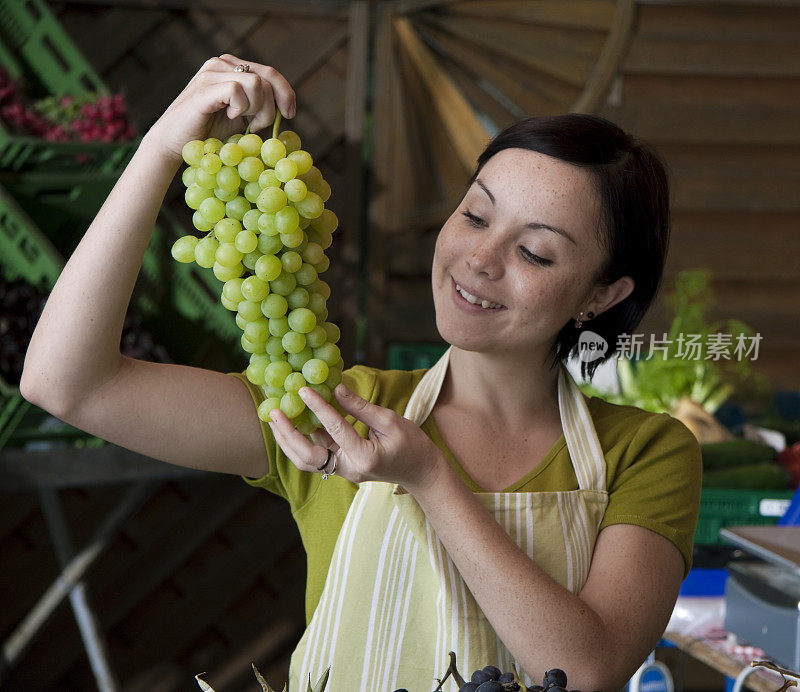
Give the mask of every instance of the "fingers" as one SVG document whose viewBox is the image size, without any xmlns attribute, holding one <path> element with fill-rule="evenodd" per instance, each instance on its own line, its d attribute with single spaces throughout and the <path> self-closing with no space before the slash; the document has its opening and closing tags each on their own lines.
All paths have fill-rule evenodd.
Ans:
<svg viewBox="0 0 800 692">
<path fill-rule="evenodd" d="M 334 395 L 344 411 L 365 423 L 374 433 L 386 433 L 391 425 L 395 422 L 398 416 L 396 412 L 374 404 L 361 397 L 347 388 L 345 384 L 341 383 L 334 388 Z"/>
<path fill-rule="evenodd" d="M 251 129 L 259 129 L 254 126 L 261 124 L 262 128 L 274 121 L 275 113 L 274 106 L 276 102 L 284 118 L 294 118 L 296 106 L 296 93 L 284 76 L 273 67 L 248 61 L 229 54 L 223 54 L 217 59 L 222 62 L 218 67 L 233 70 L 238 64 L 248 64 L 250 68 L 250 73 L 235 73 L 238 75 L 255 74 L 261 79 L 264 101 L 262 106 L 251 114 L 256 116 Z"/>
<path fill-rule="evenodd" d="M 354 428 L 340 413 L 315 391 L 309 387 L 302 387 L 298 393 L 301 398 L 317 417 L 333 441 L 349 453 L 355 453 L 365 442 L 359 435 Z"/>
<path fill-rule="evenodd" d="M 324 464 L 328 456 L 328 449 L 315 445 L 310 442 L 297 430 L 288 417 L 278 409 L 278 413 L 271 412 L 274 421 L 268 423 L 272 431 L 276 441 L 287 456 L 299 469 L 317 473 L 320 467 Z"/>
</svg>

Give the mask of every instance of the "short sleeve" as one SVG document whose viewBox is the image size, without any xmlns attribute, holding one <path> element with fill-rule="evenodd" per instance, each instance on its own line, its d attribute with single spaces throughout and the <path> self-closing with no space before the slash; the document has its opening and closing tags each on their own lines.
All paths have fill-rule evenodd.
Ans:
<svg viewBox="0 0 800 692">
<path fill-rule="evenodd" d="M 250 486 L 262 488 L 287 500 L 290 504 L 293 512 L 304 506 L 317 487 L 320 476 L 300 470 L 288 459 L 276 441 L 268 424 L 259 419 L 269 464 L 268 472 L 261 478 L 242 477 Z M 369 400 L 375 385 L 375 374 L 370 369 L 358 365 L 342 372 L 342 381 L 347 387 L 361 396 Z M 227 373 L 245 383 L 254 403 L 253 413 L 257 416 L 257 408 L 266 398 L 262 388 L 250 382 L 244 371 Z M 344 415 L 338 403 L 333 402 L 337 409 Z M 353 417 L 345 415 L 346 419 L 354 422 Z"/>
<path fill-rule="evenodd" d="M 684 579 L 688 574 L 691 567 L 694 538 L 699 512 L 702 475 L 702 459 L 699 445 L 695 437 L 682 422 L 666 414 L 650 414 L 638 428 L 626 450 L 609 485 L 609 503 L 599 530 L 614 524 L 635 524 L 654 531 L 674 543 L 684 557 Z"/>
</svg>

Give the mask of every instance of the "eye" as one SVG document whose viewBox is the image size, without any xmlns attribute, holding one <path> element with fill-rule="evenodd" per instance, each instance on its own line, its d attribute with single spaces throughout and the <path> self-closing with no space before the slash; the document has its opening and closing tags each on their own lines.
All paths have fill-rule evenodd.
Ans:
<svg viewBox="0 0 800 692">
<path fill-rule="evenodd" d="M 468 210 L 461 213 L 467 220 L 469 224 L 475 227 L 480 227 L 485 226 L 485 221 L 474 215 Z"/>
</svg>

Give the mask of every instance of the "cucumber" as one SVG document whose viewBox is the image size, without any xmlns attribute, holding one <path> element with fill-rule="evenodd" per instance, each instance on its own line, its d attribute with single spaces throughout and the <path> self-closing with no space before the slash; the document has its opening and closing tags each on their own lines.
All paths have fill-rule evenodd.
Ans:
<svg viewBox="0 0 800 692">
<path fill-rule="evenodd" d="M 741 466 L 721 470 L 707 471 L 703 472 L 702 486 L 707 487 L 735 489 L 772 490 L 788 490 L 790 485 L 788 474 L 784 469 L 775 463 L 768 462 Z"/>
<path fill-rule="evenodd" d="M 704 470 L 713 470 L 760 464 L 772 461 L 776 456 L 776 451 L 770 446 L 743 439 L 736 439 L 732 440 L 710 443 L 704 443 L 700 445 Z"/>
</svg>

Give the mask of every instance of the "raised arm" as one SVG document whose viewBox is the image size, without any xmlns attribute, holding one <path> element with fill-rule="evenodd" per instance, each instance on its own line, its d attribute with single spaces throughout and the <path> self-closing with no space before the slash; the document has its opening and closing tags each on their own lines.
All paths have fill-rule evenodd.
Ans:
<svg viewBox="0 0 800 692">
<path fill-rule="evenodd" d="M 208 60 L 147 134 L 66 265 L 52 291 L 29 344 L 19 390 L 25 398 L 75 426 L 136 451 L 180 465 L 250 475 L 262 475 L 267 465 L 264 440 L 249 392 L 244 383 L 229 375 L 185 366 L 148 363 L 124 357 L 119 348 L 124 317 L 160 205 L 170 183 L 180 167 L 183 143 L 213 136 L 222 139 L 246 129 L 245 116 L 252 116 L 251 130 L 261 130 L 274 120 L 276 99 L 283 113 L 293 115 L 294 93 L 286 79 L 271 67 L 251 63 L 251 73 L 234 72 L 238 58 L 228 55 Z"/>
</svg>

